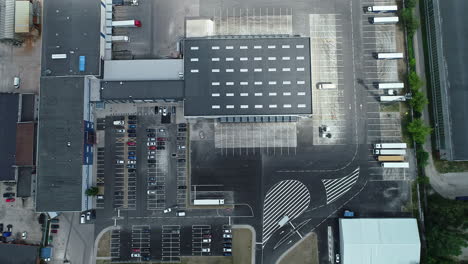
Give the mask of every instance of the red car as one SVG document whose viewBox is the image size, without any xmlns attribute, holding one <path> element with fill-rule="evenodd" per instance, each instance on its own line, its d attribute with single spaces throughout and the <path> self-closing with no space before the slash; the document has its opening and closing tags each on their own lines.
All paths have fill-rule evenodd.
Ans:
<svg viewBox="0 0 468 264">
<path fill-rule="evenodd" d="M 10 198 L 6 199 L 6 202 L 14 202 L 15 200 L 15 198 Z"/>
<path fill-rule="evenodd" d="M 50 233 L 56 233 L 54 234 L 58 233 L 58 230 L 54 229 L 50 231 L 52 232 Z"/>
<path fill-rule="evenodd" d="M 149 150 L 156 150 L 156 146 L 151 146 L 150 145 Z"/>
<path fill-rule="evenodd" d="M 126 143 L 128 144 L 126 145 L 131 146 L 135 146 L 136 144 L 137 143 L 133 141 L 130 141 Z"/>
<path fill-rule="evenodd" d="M 162 137 L 158 137 L 157 140 L 158 141 L 166 141 L 166 138 Z"/>
<path fill-rule="evenodd" d="M 140 249 L 135 248 L 131 250 L 134 252 L 140 252 Z"/>
</svg>

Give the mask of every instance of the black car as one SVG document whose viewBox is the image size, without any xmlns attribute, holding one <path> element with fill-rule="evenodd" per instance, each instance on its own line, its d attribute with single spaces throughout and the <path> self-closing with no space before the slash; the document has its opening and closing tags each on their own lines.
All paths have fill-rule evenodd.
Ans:
<svg viewBox="0 0 468 264">
<path fill-rule="evenodd" d="M 137 121 L 135 120 L 130 120 L 129 119 L 128 124 L 137 124 Z"/>
<path fill-rule="evenodd" d="M 96 210 L 92 209 L 94 210 L 91 210 L 91 219 L 96 219 Z"/>
<path fill-rule="evenodd" d="M 11 198 L 15 196 L 15 193 L 4 193 L 3 196 L 5 198 Z"/>
<path fill-rule="evenodd" d="M 178 162 L 183 163 L 187 162 L 186 161 L 185 159 L 178 159 Z"/>
<path fill-rule="evenodd" d="M 183 185 L 181 185 L 177 187 L 179 188 L 177 189 L 187 189 L 187 186 Z"/>
<path fill-rule="evenodd" d="M 150 177 L 149 176 L 148 181 L 156 181 L 156 177 Z"/>
<path fill-rule="evenodd" d="M 146 129 L 146 132 L 152 133 L 156 132 L 156 129 Z"/>
<path fill-rule="evenodd" d="M 184 128 L 188 125 L 185 123 L 181 123 L 177 125 L 181 128 Z"/>
<path fill-rule="evenodd" d="M 136 130 L 134 129 L 129 129 L 128 128 L 127 133 L 136 133 Z"/>
<path fill-rule="evenodd" d="M 148 163 L 153 163 L 153 164 L 157 162 L 155 161 L 157 160 L 152 159 L 148 160 Z"/>
<path fill-rule="evenodd" d="M 223 256 L 232 256 L 232 253 L 230 252 L 225 252 L 224 251 Z"/>
<path fill-rule="evenodd" d="M 231 243 L 232 241 L 232 239 L 230 238 L 224 238 L 224 242 L 226 242 Z"/>
<path fill-rule="evenodd" d="M 163 146 L 157 146 L 156 149 L 159 150 L 165 150 L 165 147 Z"/>
<path fill-rule="evenodd" d="M 184 128 L 179 128 L 178 131 L 180 132 L 184 132 L 188 129 Z"/>
<path fill-rule="evenodd" d="M 156 164 L 149 164 L 148 167 L 151 168 L 155 168 L 156 166 Z"/>
<path fill-rule="evenodd" d="M 130 133 L 132 134 L 128 134 L 128 137 L 136 137 L 136 134 L 134 133 Z"/>
<path fill-rule="evenodd" d="M 172 114 L 175 114 L 176 112 L 176 107 L 174 106 L 172 106 L 171 111 L 172 109 Z"/>
<path fill-rule="evenodd" d="M 232 244 L 230 243 L 223 243 L 223 247 L 227 248 L 231 248 L 232 246 Z"/>
<path fill-rule="evenodd" d="M 184 137 L 176 137 L 178 138 L 176 139 L 181 141 L 187 139 Z"/>
<path fill-rule="evenodd" d="M 133 115 L 129 115 L 128 118 L 130 120 L 136 120 L 137 118 L 137 116 Z"/>
<path fill-rule="evenodd" d="M 159 107 L 157 106 L 155 106 L 154 109 L 155 114 L 158 114 L 159 111 Z"/>
<path fill-rule="evenodd" d="M 134 164 L 129 164 L 125 167 L 130 168 L 131 168 L 135 169 L 136 167 L 136 165 Z"/>
<path fill-rule="evenodd" d="M 52 224 L 51 227 L 53 229 L 58 229 L 59 227 L 59 225 L 57 224 Z"/>
<path fill-rule="evenodd" d="M 133 169 L 128 169 L 128 172 L 131 173 L 135 172 L 137 170 Z"/>
<path fill-rule="evenodd" d="M 156 145 L 160 146 L 165 145 L 165 142 L 161 141 L 160 141 L 156 143 L 158 144 Z"/>
<path fill-rule="evenodd" d="M 146 135 L 148 136 L 146 137 L 148 137 L 152 138 L 156 136 L 155 133 L 150 133 Z"/>
</svg>

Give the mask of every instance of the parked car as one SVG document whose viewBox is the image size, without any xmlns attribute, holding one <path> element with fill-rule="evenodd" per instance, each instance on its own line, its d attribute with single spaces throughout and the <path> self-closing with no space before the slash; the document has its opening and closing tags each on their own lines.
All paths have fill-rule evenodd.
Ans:
<svg viewBox="0 0 468 264">
<path fill-rule="evenodd" d="M 80 217 L 80 223 L 83 224 L 85 223 L 85 215 L 83 212 Z"/>
<path fill-rule="evenodd" d="M 188 125 L 185 123 L 181 123 L 177 125 L 179 126 L 177 127 L 184 128 Z"/>
<path fill-rule="evenodd" d="M 156 141 L 157 140 L 153 137 L 149 138 L 146 140 L 150 142 L 152 141 Z"/>
<path fill-rule="evenodd" d="M 204 238 L 203 240 L 202 238 L 202 243 L 211 243 L 211 239 L 209 238 Z"/>
<path fill-rule="evenodd" d="M 128 159 L 131 160 L 136 160 L 136 156 L 128 156 Z"/>
<path fill-rule="evenodd" d="M 230 229 L 223 229 L 223 233 L 227 233 L 228 234 L 232 233 L 232 230 Z"/>
<path fill-rule="evenodd" d="M 176 112 L 176 107 L 174 106 L 172 106 L 171 109 L 172 114 L 175 114 Z"/>
<path fill-rule="evenodd" d="M 54 218 L 49 221 L 52 223 L 59 223 L 59 219 L 58 218 Z"/>
<path fill-rule="evenodd" d="M 8 192 L 10 193 L 4 193 L 3 196 L 5 198 L 11 198 L 15 196 L 15 193 L 14 193 Z"/>
<path fill-rule="evenodd" d="M 227 247 L 223 248 L 223 252 L 232 252 L 232 248 L 225 248 Z"/>
<path fill-rule="evenodd" d="M 156 154 L 156 152 L 154 151 L 148 151 L 148 155 Z"/>
<path fill-rule="evenodd" d="M 166 141 L 166 138 L 164 137 L 159 137 L 158 136 L 157 141 Z"/>
<path fill-rule="evenodd" d="M 52 231 L 51 229 L 51 233 L 57 234 L 58 232 L 58 230 L 57 229 L 53 229 Z"/>
<path fill-rule="evenodd" d="M 136 137 L 138 136 L 134 133 L 130 134 L 128 134 L 128 137 Z"/>
<path fill-rule="evenodd" d="M 183 141 L 187 138 L 183 137 L 177 137 L 177 140 L 182 141 Z"/>
<path fill-rule="evenodd" d="M 136 133 L 136 130 L 134 129 L 129 129 L 128 128 L 127 133 Z"/>
<path fill-rule="evenodd" d="M 210 252 L 210 248 L 202 248 L 202 252 Z"/>
<path fill-rule="evenodd" d="M 125 129 L 116 129 L 116 132 L 119 133 L 125 133 Z"/>
<path fill-rule="evenodd" d="M 223 247 L 230 248 L 232 248 L 232 243 L 223 243 Z"/>
<path fill-rule="evenodd" d="M 136 120 L 137 118 L 137 116 L 135 115 L 129 115 L 128 118 L 130 120 Z"/>
<path fill-rule="evenodd" d="M 129 119 L 128 124 L 137 124 L 137 121 L 135 120 L 130 120 Z"/>
<path fill-rule="evenodd" d="M 132 141 L 128 141 L 127 144 L 129 146 L 135 146 L 136 144 L 136 142 Z"/>
<path fill-rule="evenodd" d="M 157 148 L 155 149 L 160 150 L 165 150 L 165 147 L 163 146 L 157 146 Z"/>
<path fill-rule="evenodd" d="M 15 198 L 8 198 L 7 197 L 6 202 L 15 202 Z"/>
<path fill-rule="evenodd" d="M 131 253 L 131 257 L 137 258 L 141 256 L 140 253 Z"/>
<path fill-rule="evenodd" d="M 147 142 L 147 146 L 155 146 L 156 144 L 156 142 Z"/>
<path fill-rule="evenodd" d="M 165 131 L 165 129 L 163 128 L 159 128 L 159 130 L 157 131 L 164 133 Z"/>
<path fill-rule="evenodd" d="M 232 234 L 223 234 L 223 238 L 232 238 Z"/>
<path fill-rule="evenodd" d="M 187 186 L 185 185 L 182 185 L 178 186 L 178 189 L 187 189 Z"/>
<path fill-rule="evenodd" d="M 136 166 L 135 164 L 129 164 L 128 163 L 127 168 L 134 168 L 135 170 Z"/>
<path fill-rule="evenodd" d="M 51 227 L 53 229 L 58 229 L 60 226 L 57 224 L 52 224 Z"/>
<path fill-rule="evenodd" d="M 203 235 L 203 238 L 211 238 L 211 235 L 210 234 L 207 234 Z"/>
<path fill-rule="evenodd" d="M 181 150 L 186 149 L 186 146 L 182 145 L 178 145 L 178 149 Z"/>
<path fill-rule="evenodd" d="M 132 151 L 128 152 L 128 155 L 136 155 L 136 152 L 135 151 Z"/>
<path fill-rule="evenodd" d="M 136 160 L 130 160 L 129 159 L 128 164 L 136 164 Z"/>
<path fill-rule="evenodd" d="M 156 150 L 156 146 L 151 146 L 150 145 L 149 150 Z"/>
<path fill-rule="evenodd" d="M 159 113 L 159 108 L 160 107 L 156 106 L 154 108 L 154 113 L 157 114 Z"/>
<path fill-rule="evenodd" d="M 184 128 L 179 128 L 178 131 L 180 132 L 184 132 L 188 129 Z"/>
<path fill-rule="evenodd" d="M 160 146 L 165 145 L 165 142 L 163 141 L 161 141 L 156 143 L 158 144 L 156 145 Z"/>
<path fill-rule="evenodd" d="M 148 159 L 155 159 L 155 156 L 154 155 L 150 155 L 149 154 Z"/>
<path fill-rule="evenodd" d="M 165 213 L 168 213 L 172 211 L 172 209 L 171 208 L 167 208 L 166 209 L 165 208 L 163 212 Z"/>
<path fill-rule="evenodd" d="M 135 124 L 131 124 L 133 125 L 129 125 L 128 127 L 134 129 L 137 127 Z"/>
<path fill-rule="evenodd" d="M 156 181 L 156 177 L 150 177 L 149 176 L 148 181 Z"/>
<path fill-rule="evenodd" d="M 156 132 L 156 129 L 146 129 L 146 132 L 152 133 Z"/>
<path fill-rule="evenodd" d="M 147 134 L 147 137 L 155 137 L 156 136 L 155 133 L 151 133 Z"/>
<path fill-rule="evenodd" d="M 137 171 L 134 169 L 128 169 L 128 173 L 133 173 Z"/>
<path fill-rule="evenodd" d="M 155 168 L 156 166 L 156 164 L 149 164 L 148 167 L 151 168 Z"/>
<path fill-rule="evenodd" d="M 23 240 L 27 239 L 27 232 L 25 231 L 23 232 L 22 233 L 21 237 Z"/>
<path fill-rule="evenodd" d="M 232 253 L 230 252 L 225 252 L 224 251 L 223 256 L 232 256 Z"/>
<path fill-rule="evenodd" d="M 86 214 L 86 220 L 89 220 L 87 221 L 91 220 L 91 213 L 89 210 Z"/>
<path fill-rule="evenodd" d="M 178 159 L 178 162 L 183 163 L 187 162 L 186 161 L 185 159 Z"/>
<path fill-rule="evenodd" d="M 162 112 L 162 114 L 163 116 L 167 116 L 167 107 L 164 106 Z"/>
<path fill-rule="evenodd" d="M 125 163 L 124 160 L 116 160 L 116 164 L 124 164 Z"/>
<path fill-rule="evenodd" d="M 228 242 L 231 243 L 232 242 L 232 238 L 224 238 L 224 242 Z"/>
</svg>

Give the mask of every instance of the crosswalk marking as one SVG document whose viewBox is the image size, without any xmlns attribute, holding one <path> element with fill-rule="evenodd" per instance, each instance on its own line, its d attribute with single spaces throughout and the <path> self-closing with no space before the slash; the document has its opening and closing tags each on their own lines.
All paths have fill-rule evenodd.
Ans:
<svg viewBox="0 0 468 264">
<path fill-rule="evenodd" d="M 326 192 L 327 204 L 329 204 L 333 202 L 343 195 L 344 194 L 351 189 L 352 186 L 356 183 L 359 176 L 359 167 L 356 169 L 350 174 L 344 177 L 336 179 L 322 179 L 322 183 L 324 184 Z"/>
<path fill-rule="evenodd" d="M 291 221 L 304 212 L 310 203 L 310 195 L 309 191 L 305 185 L 299 181 L 295 180 L 286 180 L 278 183 L 269 190 L 264 200 L 263 219 L 263 243 L 265 243 L 280 226 L 278 225 L 278 221 L 285 216 L 288 216 Z"/>
</svg>

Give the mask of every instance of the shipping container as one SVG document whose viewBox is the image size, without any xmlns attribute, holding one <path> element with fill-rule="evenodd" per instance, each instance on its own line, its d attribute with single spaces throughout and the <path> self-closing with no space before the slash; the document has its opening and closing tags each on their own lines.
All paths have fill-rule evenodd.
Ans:
<svg viewBox="0 0 468 264">
<path fill-rule="evenodd" d="M 378 161 L 404 161 L 404 156 L 378 156 Z"/>
<path fill-rule="evenodd" d="M 377 87 L 379 88 L 377 89 L 403 89 L 404 87 L 404 83 L 378 83 Z"/>
<path fill-rule="evenodd" d="M 409 163 L 407 162 L 382 162 L 381 166 L 385 168 L 409 168 Z"/>
</svg>

